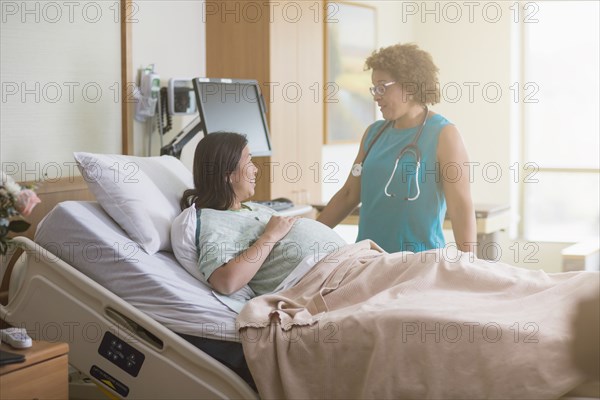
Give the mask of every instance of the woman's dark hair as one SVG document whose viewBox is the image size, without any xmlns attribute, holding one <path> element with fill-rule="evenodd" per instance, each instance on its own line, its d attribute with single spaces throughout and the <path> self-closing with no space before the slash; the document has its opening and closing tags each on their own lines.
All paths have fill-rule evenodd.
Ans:
<svg viewBox="0 0 600 400">
<path fill-rule="evenodd" d="M 193 168 L 194 188 L 184 191 L 180 204 L 182 210 L 194 204 L 196 209 L 207 208 L 219 210 L 227 210 L 233 205 L 235 198 L 235 193 L 228 177 L 231 173 L 235 171 L 240 161 L 242 152 L 248 142 L 244 135 L 231 132 L 217 132 L 206 135 L 198 144 L 195 151 Z"/>
</svg>

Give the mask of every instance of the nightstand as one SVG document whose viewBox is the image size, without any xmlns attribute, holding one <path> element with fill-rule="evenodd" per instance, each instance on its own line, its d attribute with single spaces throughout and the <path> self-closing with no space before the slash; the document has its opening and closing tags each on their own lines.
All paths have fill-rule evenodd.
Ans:
<svg viewBox="0 0 600 400">
<path fill-rule="evenodd" d="M 54 343 L 41 341 L 33 341 L 32 347 L 22 350 L 14 349 L 6 344 L 0 345 L 1 350 L 25 355 L 26 359 L 21 363 L 8 364 L 0 367 L 0 399 L 68 399 L 68 344 L 59 342 Z"/>
</svg>

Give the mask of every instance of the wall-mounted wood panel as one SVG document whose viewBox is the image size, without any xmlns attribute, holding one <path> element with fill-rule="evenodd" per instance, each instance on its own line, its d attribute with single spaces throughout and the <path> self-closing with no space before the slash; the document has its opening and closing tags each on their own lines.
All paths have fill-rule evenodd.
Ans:
<svg viewBox="0 0 600 400">
<path fill-rule="evenodd" d="M 121 104 L 122 154 L 134 154 L 133 123 L 135 102 L 133 100 L 133 92 L 135 81 L 135 77 L 130 76 L 130 71 L 132 71 L 132 30 L 131 24 L 133 20 L 131 16 L 135 6 L 132 0 L 121 0 L 120 6 L 121 24 L 121 88 Z"/>
<path fill-rule="evenodd" d="M 313 95 L 321 93 L 323 64 L 323 22 L 316 11 L 321 1 L 307 2 L 268 2 L 213 1 L 206 4 L 207 60 L 207 76 L 213 78 L 242 78 L 259 80 L 269 112 L 268 118 L 272 139 L 273 153 L 271 157 L 254 159 L 261 171 L 255 197 L 262 200 L 277 197 L 287 197 L 298 202 L 319 201 L 321 196 L 320 177 L 323 116 L 322 100 Z"/>
<path fill-rule="evenodd" d="M 259 82 L 267 108 L 269 124 L 271 127 L 270 94 L 267 85 L 270 75 L 269 60 L 270 42 L 269 29 L 269 15 L 262 14 L 258 20 L 250 20 L 243 13 L 242 2 L 236 1 L 211 1 L 206 7 L 206 69 L 208 77 L 215 78 L 255 79 Z M 255 157 L 254 162 L 261 169 L 254 198 L 258 200 L 267 200 L 271 198 L 269 157 Z M 268 8 L 261 8 L 268 13 Z"/>
</svg>

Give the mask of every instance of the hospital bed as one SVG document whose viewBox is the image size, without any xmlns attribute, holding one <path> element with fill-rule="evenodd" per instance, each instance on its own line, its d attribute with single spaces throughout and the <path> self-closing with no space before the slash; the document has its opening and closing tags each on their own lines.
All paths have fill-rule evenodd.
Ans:
<svg viewBox="0 0 600 400">
<path fill-rule="evenodd" d="M 0 306 L 0 317 L 12 325 L 26 327 L 30 335 L 39 340 L 67 342 L 70 346 L 69 363 L 88 376 L 114 398 L 240 398 L 251 399 L 258 398 L 250 383 L 234 372 L 235 366 L 229 359 L 243 357 L 235 347 L 208 347 L 208 353 L 192 344 L 203 346 L 206 340 L 219 345 L 228 344 L 239 345 L 234 312 L 218 301 L 207 287 L 185 271 L 169 252 L 160 252 L 152 256 L 140 250 L 96 202 L 67 201 L 57 205 L 39 226 L 34 242 L 25 238 L 15 239 L 25 250 L 16 263 L 10 277 L 8 304 Z M 572 393 L 578 397 L 597 397 L 598 387 L 589 384 Z"/>
<path fill-rule="evenodd" d="M 88 376 L 114 398 L 258 398 L 248 377 L 238 361 L 243 358 L 235 327 L 235 314 L 213 296 L 210 289 L 187 273 L 168 251 L 150 255 L 140 249 L 103 210 L 98 203 L 67 201 L 59 204 L 39 225 L 34 242 L 25 238 L 15 239 L 25 250 L 14 266 L 10 279 L 8 304 L 0 306 L 0 318 L 14 326 L 25 327 L 34 339 L 66 342 L 70 345 L 69 363 Z M 195 346 L 201 347 L 212 353 L 212 357 Z"/>
<path fill-rule="evenodd" d="M 183 268 L 170 251 L 146 252 L 106 210 L 106 204 L 90 201 L 65 201 L 58 204 L 38 226 L 34 241 L 23 238 L 14 239 L 25 249 L 7 278 L 10 282 L 7 303 L 0 306 L 0 318 L 14 326 L 25 327 L 34 339 L 66 342 L 70 345 L 69 362 L 114 398 L 258 398 L 243 356 L 236 321 L 237 314 L 214 296 L 210 289 Z M 124 183 L 121 189 L 129 193 L 134 187 L 138 192 L 151 181 L 164 188 L 173 177 L 182 173 L 161 176 L 158 167 L 144 169 L 144 161 L 131 159 L 140 165 L 136 186 Z M 164 194 L 176 209 L 181 190 Z M 597 384 L 592 389 L 577 394 L 598 397 Z M 120 164 L 125 168 L 132 164 L 128 162 Z"/>
</svg>

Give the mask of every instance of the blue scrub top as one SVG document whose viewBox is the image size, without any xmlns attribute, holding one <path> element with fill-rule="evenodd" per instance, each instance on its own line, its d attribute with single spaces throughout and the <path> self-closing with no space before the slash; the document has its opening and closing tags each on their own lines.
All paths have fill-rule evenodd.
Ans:
<svg viewBox="0 0 600 400">
<path fill-rule="evenodd" d="M 376 141 L 363 164 L 361 179 L 361 204 L 358 236 L 357 241 L 371 239 L 388 252 L 408 251 L 417 252 L 446 246 L 442 228 L 446 212 L 446 204 L 437 157 L 437 149 L 440 132 L 450 122 L 437 113 L 428 119 L 417 144 L 421 152 L 421 163 L 418 176 L 420 191 L 419 197 L 413 201 L 404 200 L 408 197 L 414 197 L 418 191 L 415 182 L 416 160 L 414 154 L 410 152 L 404 154 L 399 163 L 394 177 L 387 191 L 396 195 L 388 198 L 384 193 L 384 189 L 392 173 L 396 158 L 401 149 L 413 141 L 420 127 L 405 129 L 387 128 Z M 386 121 L 382 120 L 376 122 L 369 128 L 365 142 L 365 151 L 369 148 L 374 137 Z"/>
</svg>

